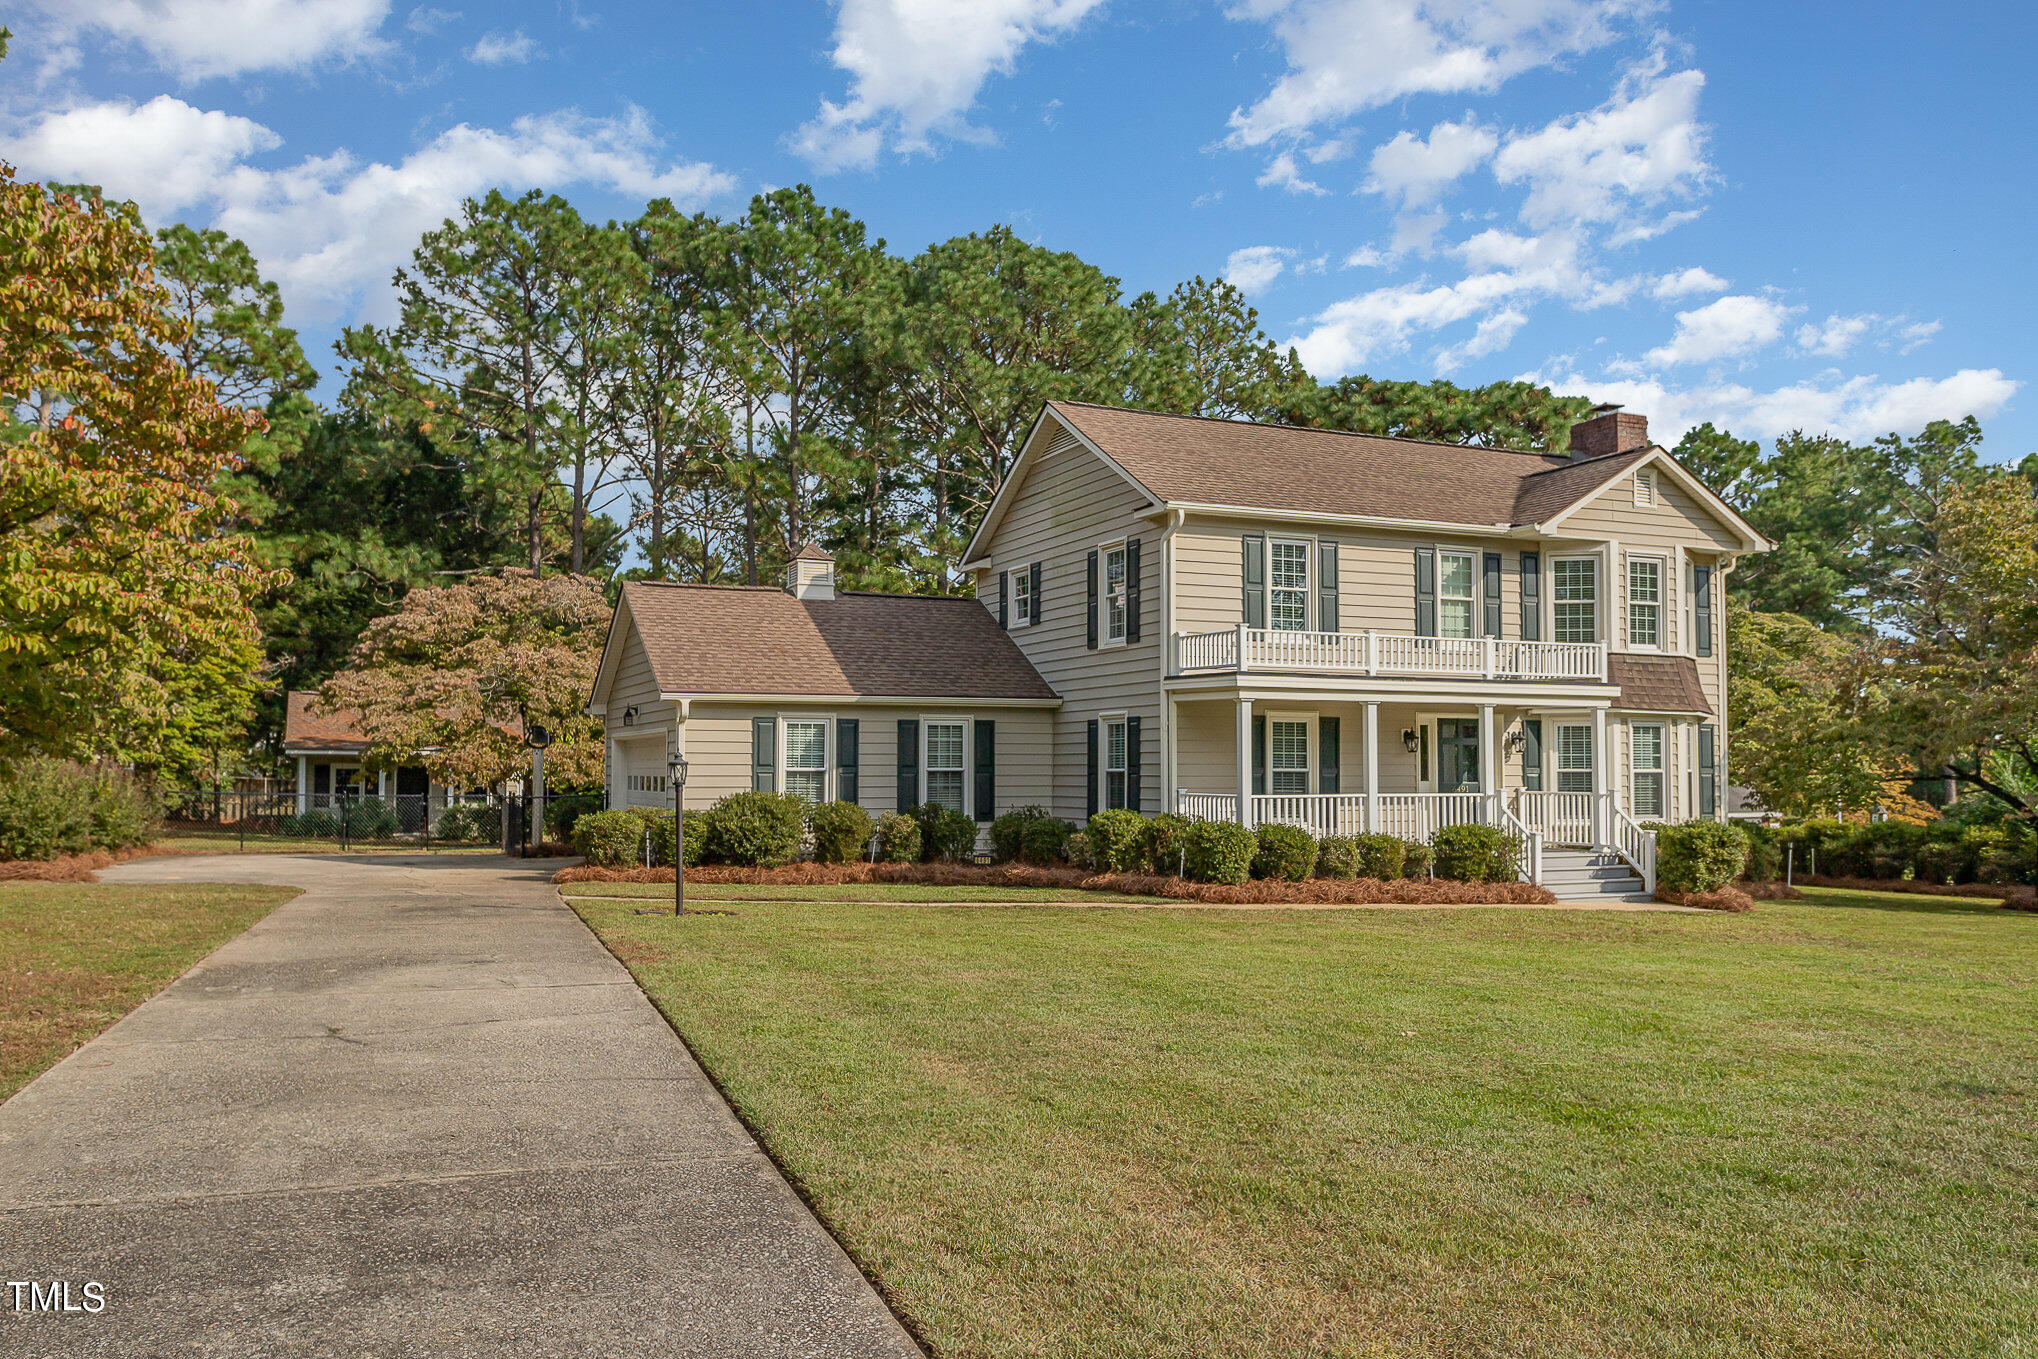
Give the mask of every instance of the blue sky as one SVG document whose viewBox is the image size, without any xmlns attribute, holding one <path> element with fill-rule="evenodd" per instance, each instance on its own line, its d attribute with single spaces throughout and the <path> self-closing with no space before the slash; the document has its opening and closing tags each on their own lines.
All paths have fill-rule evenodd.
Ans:
<svg viewBox="0 0 2038 1359">
<path fill-rule="evenodd" d="M 387 314 L 389 271 L 465 194 L 538 186 L 566 194 L 592 216 L 631 215 L 654 195 L 733 216 L 758 189 L 805 180 L 903 251 L 1002 221 L 1039 243 L 1077 252 L 1138 291 L 1220 272 L 1247 289 L 1272 336 L 1297 345 L 1313 372 L 1476 382 L 1525 376 L 1647 413 L 1661 441 L 1704 419 L 1764 440 L 1798 426 L 1861 438 L 1974 412 L 1996 460 L 2038 449 L 2031 238 L 2038 117 L 2021 69 L 2038 40 L 2028 7 L 1800 6 L 1619 0 L 1238 0 L 1230 5 L 1132 0 L 846 0 L 842 5 L 396 4 L 376 0 L 30 0 L 12 10 L 13 54 L 0 70 L 0 153 L 32 177 L 91 180 L 139 201 L 150 219 L 222 226 L 254 246 L 323 369 L 338 325 Z"/>
</svg>

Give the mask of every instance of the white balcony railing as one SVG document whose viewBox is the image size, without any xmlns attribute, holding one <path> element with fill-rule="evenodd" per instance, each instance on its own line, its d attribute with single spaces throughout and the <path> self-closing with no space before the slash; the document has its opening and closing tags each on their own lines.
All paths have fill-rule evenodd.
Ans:
<svg viewBox="0 0 2038 1359">
<path fill-rule="evenodd" d="M 1382 676 L 1427 676 L 1563 682 L 1601 682 L 1606 674 L 1606 647 L 1599 643 L 1526 642 L 1493 638 L 1442 638 L 1363 631 L 1332 633 L 1239 628 L 1175 635 L 1176 668 L 1181 672 L 1274 670 Z"/>
</svg>

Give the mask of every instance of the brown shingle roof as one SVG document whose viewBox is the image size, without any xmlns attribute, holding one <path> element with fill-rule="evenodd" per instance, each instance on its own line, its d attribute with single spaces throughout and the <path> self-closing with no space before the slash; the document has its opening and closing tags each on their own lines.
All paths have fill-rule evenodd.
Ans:
<svg viewBox="0 0 2038 1359">
<path fill-rule="evenodd" d="M 1171 415 L 1056 400 L 1049 406 L 1161 501 L 1488 526 L 1536 523 L 1591 493 L 1640 460 L 1647 450 L 1581 462 L 1556 454 L 1411 440 L 1289 426 Z"/>
<path fill-rule="evenodd" d="M 360 713 L 350 710 L 340 710 L 329 714 L 311 711 L 319 696 L 316 691 L 290 691 L 287 695 L 283 749 L 287 752 L 314 751 L 361 752 L 370 744 L 360 727 Z"/>
<path fill-rule="evenodd" d="M 800 600 L 777 588 L 686 585 L 628 581 L 622 595 L 640 635 L 660 690 L 667 693 L 737 693 L 1055 700 L 1057 696 L 979 601 L 967 598 L 844 592 L 829 600 Z"/>
<path fill-rule="evenodd" d="M 1620 696 L 1613 706 L 1622 710 L 1712 715 L 1713 711 L 1703 693 L 1695 660 L 1689 657 L 1673 656 L 1642 656 L 1615 653 L 1608 656 L 1609 680 L 1620 687 Z"/>
<path fill-rule="evenodd" d="M 834 561 L 833 556 L 814 542 L 810 540 L 803 544 L 795 556 L 795 560 L 809 560 Z"/>
</svg>

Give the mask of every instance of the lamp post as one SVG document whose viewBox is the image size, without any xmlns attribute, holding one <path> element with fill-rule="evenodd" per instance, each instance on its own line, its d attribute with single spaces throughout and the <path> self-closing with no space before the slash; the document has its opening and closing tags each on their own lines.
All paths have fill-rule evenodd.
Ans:
<svg viewBox="0 0 2038 1359">
<path fill-rule="evenodd" d="M 674 846 L 675 892 L 675 916 L 684 915 L 684 852 L 683 793 L 689 763 L 679 751 L 675 750 L 668 757 L 669 780 L 673 789 L 675 841 Z"/>
<path fill-rule="evenodd" d="M 531 830 L 534 847 L 542 847 L 544 840 L 545 791 L 544 774 L 544 752 L 551 742 L 550 732 L 542 726 L 529 726 L 526 733 L 526 743 L 532 749 L 533 767 L 533 786 Z"/>
</svg>

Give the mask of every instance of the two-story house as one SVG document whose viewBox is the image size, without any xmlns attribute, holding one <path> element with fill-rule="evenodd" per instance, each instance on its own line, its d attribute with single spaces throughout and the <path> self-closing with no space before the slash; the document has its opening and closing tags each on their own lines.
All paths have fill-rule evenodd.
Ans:
<svg viewBox="0 0 2038 1359">
<path fill-rule="evenodd" d="M 824 553 L 803 553 L 783 591 L 627 586 L 592 704 L 609 725 L 613 800 L 662 800 L 668 751 L 707 756 L 699 803 L 737 787 L 773 787 L 891 807 L 938 796 L 986 821 L 998 811 L 1037 802 L 1072 820 L 1111 806 L 1253 823 L 1286 821 L 1322 834 L 1380 830 L 1417 840 L 1458 821 L 1489 822 L 1524 833 L 1524 875 L 1572 890 L 1618 891 L 1653 886 L 1653 843 L 1641 823 L 1723 815 L 1726 779 L 1724 579 L 1739 556 L 1771 545 L 1648 437 L 1642 417 L 1605 407 L 1574 430 L 1569 455 L 1442 444 L 1055 402 L 1045 408 L 965 553 L 978 600 L 965 603 L 834 592 Z"/>
</svg>

